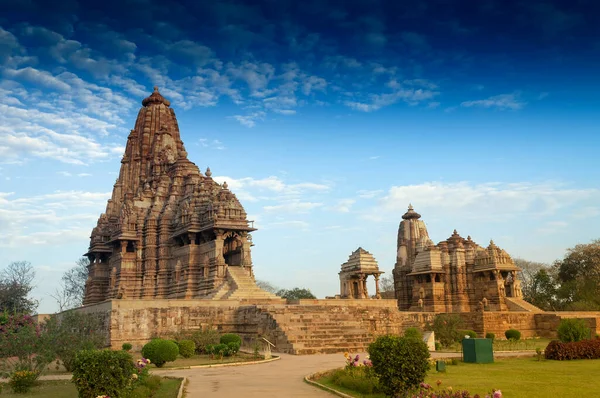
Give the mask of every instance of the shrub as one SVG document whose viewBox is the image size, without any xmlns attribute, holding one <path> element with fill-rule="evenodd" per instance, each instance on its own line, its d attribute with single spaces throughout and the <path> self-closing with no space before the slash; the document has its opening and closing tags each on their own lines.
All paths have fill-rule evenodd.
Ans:
<svg viewBox="0 0 600 398">
<path fill-rule="evenodd" d="M 435 344 L 435 351 L 439 351 L 442 350 L 442 346 L 441 343 L 437 342 L 433 343 Z"/>
<path fill-rule="evenodd" d="M 477 338 L 477 334 L 475 331 L 471 330 L 462 330 L 461 332 L 460 330 L 461 336 L 461 340 L 465 338 L 465 336 L 469 336 L 469 338 Z"/>
<path fill-rule="evenodd" d="M 217 330 L 208 327 L 204 329 L 196 331 L 191 334 L 189 338 L 190 340 L 194 341 L 196 348 L 198 354 L 209 353 L 205 350 L 207 346 L 217 344 L 219 343 L 220 336 Z"/>
<path fill-rule="evenodd" d="M 16 393 L 27 393 L 35 383 L 38 376 L 37 372 L 28 370 L 20 370 L 12 373 L 8 383 L 13 391 Z"/>
<path fill-rule="evenodd" d="M 453 314 L 440 314 L 435 317 L 432 325 L 427 325 L 427 329 L 434 331 L 437 340 L 439 340 L 443 347 L 448 347 L 457 341 L 461 341 L 464 336 L 460 334 L 460 328 L 462 325 L 462 321 L 459 315 Z"/>
<path fill-rule="evenodd" d="M 123 343 L 122 348 L 122 350 L 126 351 L 130 351 L 133 347 L 132 348 L 132 344 L 128 343 Z"/>
<path fill-rule="evenodd" d="M 505 337 L 509 340 L 520 340 L 521 336 L 521 332 L 515 329 L 510 329 L 505 332 Z"/>
<path fill-rule="evenodd" d="M 55 359 L 55 345 L 45 325 L 36 324 L 30 316 L 26 315 L 10 315 L 4 314 L 0 326 L 0 369 L 3 371 L 2 376 L 9 377 L 12 372 L 19 371 L 30 371 L 39 376 L 42 371 L 46 369 L 47 365 Z"/>
<path fill-rule="evenodd" d="M 189 358 L 193 356 L 196 350 L 196 348 L 195 343 L 191 340 L 183 340 L 179 341 L 179 354 L 185 358 Z"/>
<path fill-rule="evenodd" d="M 487 339 L 495 340 L 495 334 L 490 332 L 487 332 L 485 336 L 486 340 Z"/>
<path fill-rule="evenodd" d="M 551 341 L 545 349 L 545 359 L 560 360 L 587 359 L 600 359 L 600 340 L 596 339 L 597 340 L 585 340 L 574 342 L 568 342 L 564 343 L 557 340 Z"/>
<path fill-rule="evenodd" d="M 222 335 L 219 342 L 222 344 L 227 344 L 231 342 L 236 342 L 240 344 L 241 347 L 242 340 L 240 336 L 236 334 L 232 333 L 228 333 Z"/>
<path fill-rule="evenodd" d="M 104 337 L 101 332 L 103 324 L 100 318 L 91 314 L 84 314 L 73 311 L 64 313 L 59 317 L 53 316 L 47 323 L 47 330 L 54 342 L 54 348 L 56 357 L 60 360 L 67 371 L 72 371 L 76 354 L 80 351 L 98 349 L 104 345 Z"/>
<path fill-rule="evenodd" d="M 411 338 L 422 339 L 422 334 L 419 330 L 419 329 L 412 327 L 408 328 L 404 331 L 404 337 L 407 338 Z"/>
<path fill-rule="evenodd" d="M 558 328 L 558 338 L 563 342 L 575 342 L 580 341 L 586 339 L 590 336 L 590 330 L 587 326 L 585 321 L 581 319 L 568 318 L 566 319 L 562 319 Z"/>
<path fill-rule="evenodd" d="M 241 345 L 237 342 L 229 342 L 228 344 L 227 342 L 228 350 L 228 354 L 227 356 L 231 355 L 235 355 L 239 352 L 240 346 Z"/>
<path fill-rule="evenodd" d="M 421 340 L 388 335 L 378 337 L 374 342 L 369 345 L 368 350 L 373 366 L 373 370 L 379 379 L 381 391 L 388 396 L 395 396 L 400 392 L 404 393 L 413 388 L 417 387 L 424 379 L 429 369 L 429 364 L 428 359 L 430 355 L 426 344 Z"/>
<path fill-rule="evenodd" d="M 373 373 L 371 368 L 367 366 L 360 366 L 350 369 L 342 369 L 334 371 L 331 375 L 331 380 L 335 385 L 346 388 L 364 395 L 378 393 L 379 391 L 379 384 L 377 378 Z"/>
<path fill-rule="evenodd" d="M 73 365 L 73 374 L 72 381 L 76 386 L 80 398 L 95 398 L 99 396 L 106 395 L 112 397 L 123 397 L 131 382 L 132 376 L 136 371 L 131 355 L 125 351 L 97 350 L 85 350 L 77 353 Z"/>
<path fill-rule="evenodd" d="M 145 345 L 142 349 L 142 355 L 147 358 L 152 362 L 158 367 L 162 367 L 166 362 L 175 361 L 179 353 L 179 349 L 177 345 L 173 342 L 168 340 L 158 339 L 154 339 Z"/>
</svg>

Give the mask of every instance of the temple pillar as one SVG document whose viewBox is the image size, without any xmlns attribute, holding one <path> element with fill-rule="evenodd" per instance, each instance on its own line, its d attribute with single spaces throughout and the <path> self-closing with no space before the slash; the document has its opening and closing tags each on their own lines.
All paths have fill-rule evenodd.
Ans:
<svg viewBox="0 0 600 398">
<path fill-rule="evenodd" d="M 375 280 L 375 284 L 376 296 L 377 299 L 381 299 L 380 289 L 379 284 L 379 279 L 380 275 L 379 274 L 375 274 L 374 276 Z"/>
</svg>

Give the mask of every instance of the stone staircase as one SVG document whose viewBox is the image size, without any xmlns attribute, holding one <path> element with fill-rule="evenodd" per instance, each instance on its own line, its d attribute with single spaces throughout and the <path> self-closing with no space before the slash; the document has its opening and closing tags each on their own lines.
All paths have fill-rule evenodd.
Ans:
<svg viewBox="0 0 600 398">
<path fill-rule="evenodd" d="M 544 311 L 524 300 L 520 298 L 505 297 L 506 303 L 510 311 L 525 312 L 540 313 L 544 312 Z"/>
<path fill-rule="evenodd" d="M 226 282 L 227 287 L 221 286 L 218 290 L 215 297 L 220 299 L 245 300 L 281 300 L 281 298 L 273 294 L 259 288 L 254 280 L 250 275 L 247 269 L 240 266 L 229 266 L 227 269 L 227 284 Z"/>
<path fill-rule="evenodd" d="M 347 351 L 353 353 L 364 352 L 369 344 L 373 341 L 373 337 L 368 332 L 368 328 L 363 323 L 361 318 L 356 318 L 348 309 L 341 306 L 337 307 L 327 306 L 310 306 L 309 312 L 305 306 L 286 305 L 284 306 L 274 306 L 262 307 L 263 311 L 267 311 L 276 323 L 276 328 L 272 328 L 269 333 L 275 344 L 277 351 L 287 353 L 299 355 L 322 353 L 337 353 Z"/>
</svg>

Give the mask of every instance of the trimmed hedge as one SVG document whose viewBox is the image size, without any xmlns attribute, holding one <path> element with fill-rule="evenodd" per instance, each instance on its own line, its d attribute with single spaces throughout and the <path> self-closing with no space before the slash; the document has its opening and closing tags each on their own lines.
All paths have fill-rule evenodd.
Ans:
<svg viewBox="0 0 600 398">
<path fill-rule="evenodd" d="M 510 329 L 505 332 L 505 337 L 509 340 L 520 340 L 521 336 L 521 332 L 515 329 Z"/>
<path fill-rule="evenodd" d="M 545 358 L 553 360 L 563 360 L 586 359 L 600 359 L 600 339 L 595 339 L 591 340 L 584 340 L 576 342 L 570 342 L 564 343 L 557 340 L 551 341 L 545 349 Z"/>
<path fill-rule="evenodd" d="M 124 396 L 126 389 L 130 386 L 132 374 L 136 373 L 135 367 L 131 355 L 126 351 L 96 350 L 84 350 L 78 352 L 73 362 L 73 372 L 72 381 L 76 386 L 80 398 L 94 398 L 104 395 L 112 397 L 120 397 Z"/>
<path fill-rule="evenodd" d="M 396 396 L 401 393 L 404 394 L 410 390 L 419 386 L 424 380 L 429 369 L 429 364 L 428 360 L 430 356 L 426 343 L 417 339 L 387 335 L 379 337 L 369 345 L 368 350 L 373 370 L 378 377 L 380 389 L 387 396 Z"/>
<path fill-rule="evenodd" d="M 485 338 L 488 339 L 495 340 L 495 334 L 490 332 L 488 332 L 487 334 L 486 332 Z"/>
<path fill-rule="evenodd" d="M 477 334 L 475 331 L 471 330 L 462 330 L 461 332 L 460 330 L 461 336 L 461 340 L 465 338 L 465 336 L 469 336 L 469 338 L 477 338 Z"/>
<path fill-rule="evenodd" d="M 194 341 L 190 340 L 182 340 L 178 342 L 179 350 L 180 355 L 184 357 L 185 358 L 189 358 L 193 356 L 195 352 L 196 348 Z"/>
<path fill-rule="evenodd" d="M 132 344 L 128 343 L 123 343 L 122 346 L 122 350 L 126 351 L 130 351 L 133 347 L 132 348 Z"/>
<path fill-rule="evenodd" d="M 223 344 L 227 344 L 232 342 L 239 343 L 240 347 L 241 346 L 242 342 L 242 340 L 240 336 L 234 333 L 225 333 L 227 334 L 223 334 L 220 338 L 220 343 Z"/>
<path fill-rule="evenodd" d="M 143 357 L 148 359 L 158 367 L 162 367 L 166 362 L 175 361 L 179 353 L 179 349 L 176 343 L 172 341 L 168 340 L 158 339 L 154 339 L 145 345 L 142 349 L 142 353 Z"/>
</svg>

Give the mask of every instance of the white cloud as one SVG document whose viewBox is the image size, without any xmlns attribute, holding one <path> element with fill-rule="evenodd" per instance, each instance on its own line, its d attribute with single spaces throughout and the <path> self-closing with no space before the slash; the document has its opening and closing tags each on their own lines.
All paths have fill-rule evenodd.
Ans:
<svg viewBox="0 0 600 398">
<path fill-rule="evenodd" d="M 88 238 L 94 223 L 110 197 L 111 193 L 103 193 L 79 191 L 56 191 L 56 192 L 28 197 L 17 197 L 11 192 L 0 192 L 0 246 L 9 247 L 18 247 L 30 245 L 52 245 L 68 243 L 70 238 L 84 239 Z"/>
<path fill-rule="evenodd" d="M 404 88 L 400 86 L 390 93 L 380 94 L 370 94 L 368 101 L 344 101 L 345 105 L 356 110 L 364 112 L 370 112 L 378 110 L 386 106 L 392 105 L 402 100 L 410 105 L 415 105 L 421 102 L 431 99 L 440 93 L 427 89 Z"/>
<path fill-rule="evenodd" d="M 316 208 L 323 206 L 323 203 L 310 202 L 292 201 L 275 205 L 265 206 L 263 208 L 266 212 L 289 213 L 307 213 Z"/>
<path fill-rule="evenodd" d="M 236 120 L 241 124 L 247 127 L 251 128 L 255 126 L 256 125 L 256 121 L 260 120 L 264 120 L 265 115 L 266 115 L 264 111 L 260 111 L 258 112 L 254 112 L 247 115 L 235 115 L 230 117 Z"/>
<path fill-rule="evenodd" d="M 480 100 L 466 101 L 461 103 L 461 107 L 472 107 L 495 108 L 501 110 L 518 110 L 523 108 L 527 103 L 519 100 L 519 93 L 513 93 L 511 94 L 505 94 L 493 96 L 486 99 Z"/>
<path fill-rule="evenodd" d="M 367 199 L 371 199 L 376 197 L 380 195 L 385 191 L 382 190 L 359 190 L 357 193 L 360 198 Z"/>
<path fill-rule="evenodd" d="M 566 187 L 556 183 L 487 183 L 475 184 L 467 182 L 446 183 L 440 182 L 430 182 L 422 184 L 392 187 L 384 197 L 378 200 L 378 205 L 363 215 L 364 219 L 383 221 L 394 215 L 393 219 L 405 212 L 408 204 L 412 203 L 417 211 L 421 210 L 439 213 L 444 212 L 450 212 L 456 217 L 463 217 L 471 219 L 502 221 L 513 217 L 547 217 L 557 214 L 559 210 L 565 209 L 587 201 L 594 202 L 600 201 L 600 190 L 594 188 L 582 189 Z"/>
<path fill-rule="evenodd" d="M 340 199 L 331 209 L 334 211 L 342 213 L 346 213 L 350 212 L 352 205 L 357 201 L 354 199 Z"/>
</svg>

